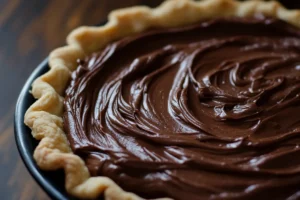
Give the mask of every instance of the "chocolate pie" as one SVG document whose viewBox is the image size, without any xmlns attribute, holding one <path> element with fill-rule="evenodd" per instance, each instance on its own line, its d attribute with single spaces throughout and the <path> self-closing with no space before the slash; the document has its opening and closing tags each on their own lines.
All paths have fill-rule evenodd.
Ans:
<svg viewBox="0 0 300 200">
<path fill-rule="evenodd" d="M 105 199 L 156 199 L 160 198 L 184 200 L 221 199 L 300 199 L 300 15 L 300 11 L 284 9 L 278 2 L 219 0 L 192 1 L 188 0 L 169 0 L 157 8 L 135 7 L 113 11 L 107 24 L 101 27 L 82 27 L 75 30 L 68 36 L 68 46 L 57 49 L 50 54 L 49 63 L 51 69 L 33 83 L 32 93 L 38 100 L 30 107 L 25 116 L 25 123 L 30 127 L 35 138 L 41 141 L 33 154 L 39 168 L 47 170 L 64 169 L 66 178 L 66 189 L 71 195 L 84 199 L 94 199 L 104 195 Z"/>
</svg>

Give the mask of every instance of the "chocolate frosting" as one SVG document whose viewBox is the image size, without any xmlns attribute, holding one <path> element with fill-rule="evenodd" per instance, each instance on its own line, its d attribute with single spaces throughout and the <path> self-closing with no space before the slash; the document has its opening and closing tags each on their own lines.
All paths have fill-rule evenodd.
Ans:
<svg viewBox="0 0 300 200">
<path fill-rule="evenodd" d="M 64 120 L 66 133 L 73 151 L 84 160 L 92 176 L 108 176 L 125 190 L 133 192 L 145 198 L 169 197 L 182 200 L 191 199 L 295 199 L 300 198 L 300 31 L 288 24 L 276 19 L 260 17 L 254 18 L 224 18 L 207 21 L 183 28 L 162 29 L 158 28 L 117 41 L 109 45 L 103 50 L 80 61 L 78 69 L 73 73 L 71 82 L 66 92 Z"/>
</svg>

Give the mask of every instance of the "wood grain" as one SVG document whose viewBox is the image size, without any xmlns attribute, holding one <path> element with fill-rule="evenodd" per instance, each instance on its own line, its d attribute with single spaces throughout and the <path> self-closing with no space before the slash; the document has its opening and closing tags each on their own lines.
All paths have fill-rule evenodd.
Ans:
<svg viewBox="0 0 300 200">
<path fill-rule="evenodd" d="M 59 0 L 0 0 L 0 106 L 0 161 L 1 165 L 0 176 L 0 199 L 20 199 L 24 200 L 37 199 L 50 199 L 38 186 L 31 177 L 24 166 L 19 156 L 15 145 L 13 131 L 13 116 L 16 100 L 19 93 L 28 76 L 33 70 L 48 54 L 51 50 L 64 44 L 67 34 L 76 27 L 82 25 L 93 25 L 104 21 L 109 11 L 117 8 L 130 6 L 138 4 L 146 4 L 153 7 L 159 4 L 163 0 Z M 300 8 L 300 2 L 292 0 L 284 0 L 283 2 L 291 8 Z"/>
</svg>

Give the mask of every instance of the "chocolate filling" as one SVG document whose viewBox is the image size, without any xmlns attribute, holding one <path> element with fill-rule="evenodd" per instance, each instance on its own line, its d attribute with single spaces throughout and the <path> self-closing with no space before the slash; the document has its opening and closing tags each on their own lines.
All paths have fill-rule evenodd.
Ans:
<svg viewBox="0 0 300 200">
<path fill-rule="evenodd" d="M 64 120 L 66 133 L 73 151 L 84 160 L 92 176 L 108 176 L 125 190 L 133 192 L 145 198 L 169 197 L 182 200 L 191 199 L 274 199 L 299 198 L 300 192 L 300 30 L 282 21 L 270 18 L 257 17 L 255 18 L 224 18 L 207 21 L 183 28 L 155 29 L 114 42 L 98 53 L 93 54 L 80 62 L 77 70 L 73 73 L 72 80 L 66 92 Z"/>
</svg>

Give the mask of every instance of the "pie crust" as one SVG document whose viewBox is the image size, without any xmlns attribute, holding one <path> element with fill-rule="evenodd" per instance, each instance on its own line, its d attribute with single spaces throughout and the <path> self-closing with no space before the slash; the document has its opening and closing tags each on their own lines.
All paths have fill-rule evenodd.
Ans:
<svg viewBox="0 0 300 200">
<path fill-rule="evenodd" d="M 88 170 L 83 161 L 80 157 L 72 153 L 69 143 L 63 130 L 63 95 L 66 88 L 72 72 L 77 66 L 77 59 L 82 59 L 91 53 L 99 50 L 109 43 L 123 37 L 144 31 L 151 27 L 177 27 L 194 23 L 201 20 L 217 17 L 228 16 L 246 17 L 261 14 L 283 20 L 300 28 L 300 10 L 288 10 L 279 3 L 275 1 L 270 1 L 266 2 L 254 0 L 239 2 L 235 0 L 204 0 L 195 2 L 191 0 L 168 0 L 158 7 L 152 9 L 145 6 L 139 6 L 116 10 L 110 13 L 108 23 L 103 26 L 97 27 L 80 27 L 71 32 L 67 39 L 67 46 L 56 49 L 52 51 L 49 57 L 49 63 L 50 69 L 48 72 L 36 79 L 32 85 L 32 94 L 37 100 L 27 111 L 25 115 L 25 124 L 32 130 L 32 134 L 35 139 L 40 140 L 39 144 L 34 152 L 34 158 L 41 169 L 46 170 L 51 170 L 64 169 L 65 173 L 65 186 L 68 193 L 76 197 L 84 199 L 93 199 L 103 194 L 106 199 L 117 200 L 143 199 L 132 193 L 126 192 L 110 179 L 106 177 L 91 177 Z"/>
</svg>

